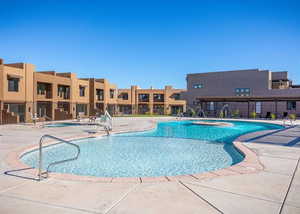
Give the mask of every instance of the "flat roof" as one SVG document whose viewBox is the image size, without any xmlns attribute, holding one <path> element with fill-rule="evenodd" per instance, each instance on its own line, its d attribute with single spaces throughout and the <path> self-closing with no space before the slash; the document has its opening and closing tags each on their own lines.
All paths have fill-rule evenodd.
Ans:
<svg viewBox="0 0 300 214">
<path fill-rule="evenodd" d="M 259 70 L 258 68 L 255 68 L 251 69 L 245 69 L 233 70 L 217 71 L 208 72 L 196 73 L 188 73 L 187 76 L 193 75 L 206 74 L 220 73 L 229 72 L 237 72 L 252 71 L 257 72 L 266 71 L 270 71 L 268 70 Z"/>
<path fill-rule="evenodd" d="M 196 99 L 200 101 L 221 102 L 239 102 L 258 101 L 300 101 L 300 94 L 299 96 L 291 97 L 286 97 L 280 96 L 276 97 L 272 97 L 248 96 L 228 96 L 218 97 L 214 96 L 208 97 L 196 97 Z"/>
</svg>

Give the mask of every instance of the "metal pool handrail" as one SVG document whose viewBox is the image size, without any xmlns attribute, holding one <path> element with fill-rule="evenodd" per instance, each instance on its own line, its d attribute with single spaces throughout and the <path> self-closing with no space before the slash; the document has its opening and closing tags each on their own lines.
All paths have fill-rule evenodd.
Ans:
<svg viewBox="0 0 300 214">
<path fill-rule="evenodd" d="M 39 174 L 38 172 L 39 181 L 43 178 L 46 178 L 48 177 L 49 168 L 54 165 L 55 165 L 66 162 L 78 159 L 78 158 L 80 154 L 80 147 L 77 145 L 66 140 L 50 135 L 46 135 L 48 134 L 41 136 L 39 143 Z M 42 172 L 43 162 L 42 164 L 43 157 L 42 152 L 43 144 L 43 140 L 46 138 L 48 138 L 59 141 L 61 143 L 65 143 L 69 145 L 74 146 L 77 150 L 77 154 L 75 157 L 59 161 L 56 161 L 49 164 L 45 172 Z M 43 176 L 43 174 L 46 174 L 46 176 L 44 177 Z M 51 146 L 50 144 L 48 147 Z"/>
</svg>

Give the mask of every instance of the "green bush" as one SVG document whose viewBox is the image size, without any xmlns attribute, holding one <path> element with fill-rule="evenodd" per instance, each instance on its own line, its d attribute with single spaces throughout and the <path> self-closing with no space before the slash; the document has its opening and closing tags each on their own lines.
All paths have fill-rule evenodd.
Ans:
<svg viewBox="0 0 300 214">
<path fill-rule="evenodd" d="M 196 113 L 194 109 L 190 109 L 191 116 L 194 117 L 196 116 Z"/>
<path fill-rule="evenodd" d="M 222 110 L 219 114 L 219 118 L 224 118 L 224 112 Z"/>
<path fill-rule="evenodd" d="M 271 115 L 271 119 L 275 120 L 276 118 L 276 116 L 273 112 Z"/>
<path fill-rule="evenodd" d="M 289 114 L 289 119 L 292 120 L 296 120 L 296 114 Z"/>
<path fill-rule="evenodd" d="M 254 119 L 255 119 L 257 115 L 256 112 L 251 112 L 250 117 Z"/>
<path fill-rule="evenodd" d="M 240 113 L 238 109 L 236 110 L 232 113 L 232 115 L 234 118 L 238 118 L 240 115 Z"/>
</svg>

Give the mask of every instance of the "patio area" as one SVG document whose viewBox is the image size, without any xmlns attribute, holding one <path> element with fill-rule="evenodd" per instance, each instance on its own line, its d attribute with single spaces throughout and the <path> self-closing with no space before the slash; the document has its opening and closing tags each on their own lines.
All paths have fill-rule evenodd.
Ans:
<svg viewBox="0 0 300 214">
<path fill-rule="evenodd" d="M 7 158 L 10 153 L 32 145 L 37 145 L 40 138 L 44 133 L 64 138 L 82 135 L 89 136 L 87 128 L 78 126 L 54 128 L 40 128 L 29 125 L 6 125 L 0 126 L 0 213 L 119 213 L 126 214 L 141 213 L 145 214 L 160 213 L 244 213 L 274 213 L 291 214 L 300 213 L 300 127 L 297 121 L 294 126 L 288 126 L 287 129 L 256 132 L 241 136 L 236 140 L 241 142 L 254 152 L 255 152 L 264 169 L 257 173 L 241 174 L 225 172 L 223 176 L 219 176 L 212 172 L 204 179 L 195 178 L 191 179 L 179 178 L 173 181 L 160 181 L 149 183 L 132 181 L 124 182 L 118 182 L 113 179 L 110 183 L 104 182 L 95 182 L 61 179 L 50 177 L 39 182 L 25 169 L 14 168 L 8 164 Z M 113 120 L 114 132 L 140 131 L 153 128 L 158 121 L 174 120 L 174 117 L 142 117 L 138 118 L 126 117 L 118 117 Z M 274 123 L 282 124 L 281 120 Z"/>
</svg>

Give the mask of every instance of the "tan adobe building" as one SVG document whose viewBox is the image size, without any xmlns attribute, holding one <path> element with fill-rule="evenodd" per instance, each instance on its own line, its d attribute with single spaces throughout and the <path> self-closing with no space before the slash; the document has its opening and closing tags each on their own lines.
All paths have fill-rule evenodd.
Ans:
<svg viewBox="0 0 300 214">
<path fill-rule="evenodd" d="M 185 101 L 181 99 L 181 89 L 174 89 L 170 86 L 166 86 L 165 89 L 141 89 L 134 85 L 129 89 L 118 89 L 116 85 L 112 84 L 106 79 L 84 78 L 86 79 L 77 78 L 76 74 L 72 73 L 58 73 L 54 71 L 43 71 L 35 72 L 35 65 L 23 63 L 4 64 L 2 59 L 0 59 L 0 124 L 24 122 L 31 122 L 35 115 L 41 120 L 60 120 L 73 119 L 79 117 L 85 117 L 102 114 L 106 110 L 113 114 L 173 114 L 185 111 Z"/>
<path fill-rule="evenodd" d="M 30 120 L 34 105 L 33 94 L 33 74 L 35 69 L 34 65 L 30 64 L 21 63 L 7 64 L 3 64 L 3 60 L 0 58 L 0 113 L 0 123 L 8 123 L 27 122 Z"/>
<path fill-rule="evenodd" d="M 167 115 L 172 114 L 174 115 L 180 112 L 185 112 L 186 105 L 186 101 L 182 99 L 181 94 L 186 90 L 178 89 L 173 89 L 172 86 L 166 86 L 165 89 L 141 89 L 137 86 L 131 86 L 131 89 L 118 89 L 118 112 L 125 114 L 150 114 Z"/>
<path fill-rule="evenodd" d="M 89 102 L 90 104 L 90 115 L 92 115 L 103 114 L 105 110 L 107 110 L 112 113 L 113 112 L 115 112 L 117 103 L 117 86 L 113 84 L 112 84 L 106 79 L 97 79 L 91 78 L 86 80 L 89 81 L 90 92 L 89 90 L 90 98 Z"/>
<path fill-rule="evenodd" d="M 81 79 L 78 79 L 74 73 L 57 73 L 53 71 L 47 71 L 43 72 L 34 72 L 34 79 L 33 83 L 34 87 L 33 95 L 34 93 L 35 112 L 39 118 L 44 118 L 50 120 L 56 120 L 71 119 L 76 117 L 80 113 L 86 116 L 90 115 L 89 114 L 89 81 Z"/>
</svg>

